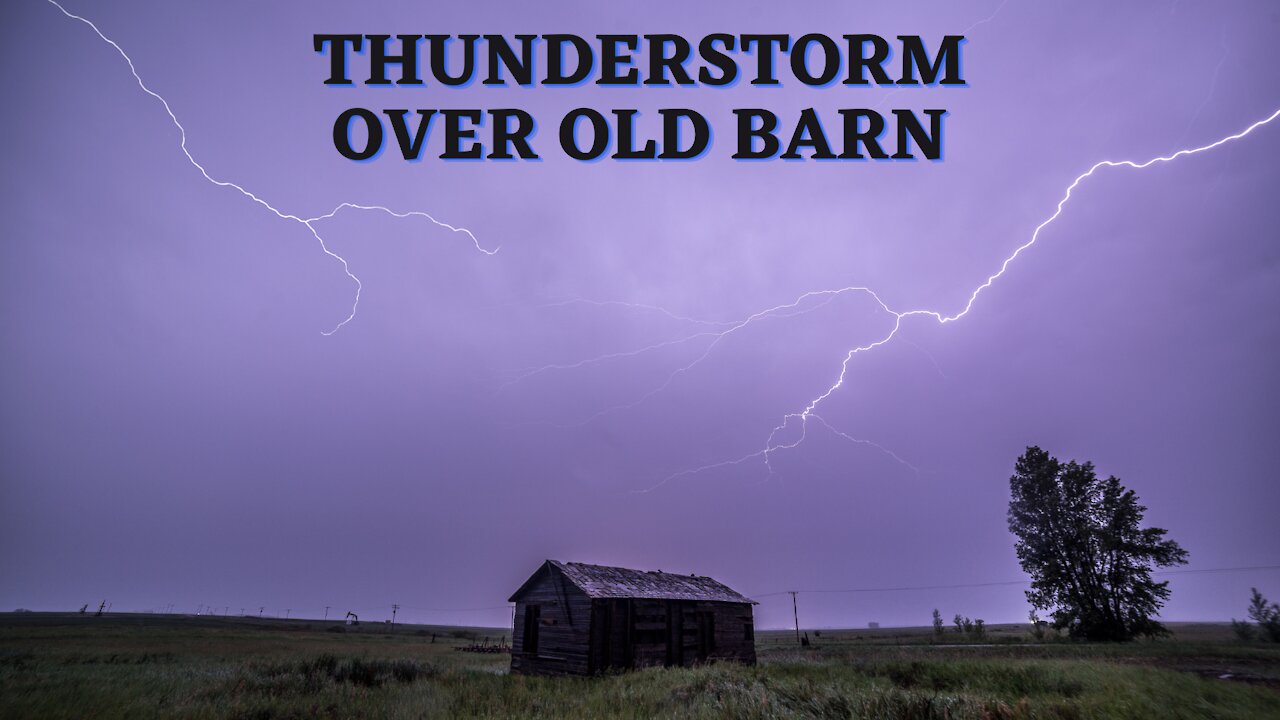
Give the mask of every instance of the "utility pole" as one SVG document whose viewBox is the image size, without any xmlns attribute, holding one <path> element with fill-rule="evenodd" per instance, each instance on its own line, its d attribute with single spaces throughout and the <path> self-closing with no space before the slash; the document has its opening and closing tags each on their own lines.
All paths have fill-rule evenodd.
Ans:
<svg viewBox="0 0 1280 720">
<path fill-rule="evenodd" d="M 265 609 L 265 606 L 260 606 L 259 615 L 260 619 L 263 615 L 263 613 Z"/>
<path fill-rule="evenodd" d="M 396 603 L 393 603 L 392 606 L 393 611 L 392 624 L 392 629 L 394 629 L 395 621 L 396 614 L 400 606 Z"/>
<path fill-rule="evenodd" d="M 291 612 L 291 609 L 286 609 L 286 619 L 288 619 Z"/>
<path fill-rule="evenodd" d="M 795 632 L 798 645 L 801 644 L 800 633 L 798 622 L 797 593 L 799 591 L 789 591 L 793 599 L 793 614 L 795 621 Z"/>
<path fill-rule="evenodd" d="M 330 609 L 330 606 L 325 606 L 325 608 L 324 619 L 327 620 L 327 616 Z"/>
</svg>

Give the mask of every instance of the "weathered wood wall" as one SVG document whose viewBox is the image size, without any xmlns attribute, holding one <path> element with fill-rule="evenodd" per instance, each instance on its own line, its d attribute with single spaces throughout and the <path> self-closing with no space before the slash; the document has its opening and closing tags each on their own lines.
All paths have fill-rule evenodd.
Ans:
<svg viewBox="0 0 1280 720">
<path fill-rule="evenodd" d="M 752 606 L 746 603 L 681 600 L 623 599 L 592 599 L 553 567 L 548 566 L 516 600 L 511 671 L 518 674 L 587 675 L 609 670 L 658 666 L 688 666 L 717 660 L 756 663 Z M 524 640 L 525 617 L 531 606 L 538 606 L 538 644 L 535 652 L 526 652 Z"/>
<path fill-rule="evenodd" d="M 524 674 L 587 675 L 593 671 L 590 660 L 591 599 L 556 571 L 550 569 L 517 601 L 514 623 L 511 672 Z M 529 605 L 538 605 L 540 615 L 538 646 L 536 653 L 525 653 L 523 632 L 526 612 Z"/>
<path fill-rule="evenodd" d="M 593 604 L 593 624 L 591 632 L 591 671 L 621 668 L 660 666 L 690 666 L 704 661 L 729 660 L 751 664 L 755 663 L 754 630 L 751 604 L 637 599 L 596 599 Z"/>
<path fill-rule="evenodd" d="M 715 648 L 708 659 L 729 660 L 751 664 L 756 663 L 753 606 L 746 603 L 698 603 L 714 613 L 714 626 Z"/>
</svg>

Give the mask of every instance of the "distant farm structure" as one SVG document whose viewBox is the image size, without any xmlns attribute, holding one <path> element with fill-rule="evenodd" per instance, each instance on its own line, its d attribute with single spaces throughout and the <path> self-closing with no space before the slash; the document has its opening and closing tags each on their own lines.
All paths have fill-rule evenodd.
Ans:
<svg viewBox="0 0 1280 720">
<path fill-rule="evenodd" d="M 511 672 L 528 674 L 589 675 L 610 670 L 657 666 L 688 666 L 717 659 L 755 664 L 754 601 L 708 577 L 547 560 L 508 600 L 515 603 Z"/>
</svg>

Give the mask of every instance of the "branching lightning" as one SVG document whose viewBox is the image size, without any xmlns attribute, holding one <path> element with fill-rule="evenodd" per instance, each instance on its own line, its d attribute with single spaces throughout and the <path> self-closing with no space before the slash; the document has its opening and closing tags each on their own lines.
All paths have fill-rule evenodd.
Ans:
<svg viewBox="0 0 1280 720">
<path fill-rule="evenodd" d="M 346 259 L 331 250 L 315 226 L 317 222 L 331 218 L 344 209 L 381 212 L 397 218 L 421 217 L 442 228 L 467 235 L 478 251 L 487 255 L 494 255 L 499 249 L 485 249 L 470 230 L 444 223 L 428 213 L 420 211 L 398 212 L 379 205 L 365 205 L 347 202 L 340 203 L 331 211 L 323 215 L 307 218 L 281 211 L 265 200 L 234 182 L 216 179 L 193 156 L 187 146 L 187 134 L 185 128 L 178 119 L 166 99 L 146 85 L 131 58 L 120 45 L 103 33 L 94 22 L 70 12 L 55 0 L 45 0 L 68 18 L 81 22 L 94 31 L 100 39 L 114 48 L 125 61 L 138 85 L 143 92 L 159 101 L 180 135 L 180 147 L 187 160 L 210 183 L 219 187 L 232 189 L 266 209 L 279 218 L 296 222 L 304 226 L 319 244 L 324 254 L 339 262 L 344 273 L 355 284 L 355 292 L 349 314 L 328 331 L 321 331 L 326 336 L 334 334 L 353 319 L 358 309 L 363 285 L 359 278 L 352 272 Z"/>
<path fill-rule="evenodd" d="M 538 306 L 544 308 L 562 307 L 579 304 L 600 307 L 623 307 L 628 309 L 654 312 L 665 316 L 673 320 L 686 323 L 721 327 L 735 324 L 734 321 L 719 321 L 690 317 L 676 314 L 665 308 L 651 304 L 635 303 L 613 300 L 603 301 L 575 298 L 556 302 L 548 303 Z"/>
<path fill-rule="evenodd" d="M 864 287 L 852 287 L 804 293 L 792 306 L 806 298 L 819 294 L 865 293 L 893 318 L 890 328 L 885 334 L 872 342 L 853 348 L 846 353 L 836 380 L 824 391 L 809 401 L 803 409 L 783 416 L 782 422 L 771 431 L 762 449 L 736 459 L 718 462 L 674 473 L 644 492 L 650 491 L 672 480 L 717 468 L 740 464 L 751 459 L 762 458 L 772 475 L 771 453 L 796 448 L 805 440 L 809 420 L 815 420 L 832 432 L 853 442 L 866 443 L 833 428 L 815 412 L 819 405 L 842 387 L 848 377 L 850 364 L 855 356 L 889 343 L 897 336 L 907 318 L 918 316 L 928 317 L 942 326 L 963 319 L 973 308 L 979 296 L 1005 274 L 1016 259 L 1036 244 L 1043 230 L 1059 218 L 1078 186 L 1101 169 L 1124 167 L 1139 170 L 1187 156 L 1203 153 L 1243 138 L 1280 117 L 1279 108 L 1269 116 L 1250 125 L 1243 130 L 1198 147 L 1181 149 L 1171 154 L 1140 162 L 1128 160 L 1117 161 L 1105 160 L 1096 163 L 1072 181 L 1057 204 L 1053 213 L 1036 227 L 1027 241 L 1015 249 L 1001 264 L 998 270 L 972 291 L 967 301 L 959 311 L 949 315 L 937 310 L 917 309 L 902 311 L 893 310 L 874 291 Z M 777 436 L 786 430 L 793 420 L 800 423 L 800 438 L 790 442 L 777 441 Z M 728 330 L 725 334 L 744 327 L 755 319 L 766 316 L 777 308 L 752 315 L 747 321 Z M 678 372 L 685 371 L 705 358 L 705 354 Z M 903 460 L 882 447 L 875 446 L 905 464 Z"/>
<path fill-rule="evenodd" d="M 1245 137 L 1280 117 L 1280 109 L 1240 131 L 1201 146 L 1182 149 L 1143 161 L 1123 160 L 1101 160 L 1073 179 L 1049 216 L 1034 228 L 1029 238 L 1004 259 L 999 268 L 972 291 L 963 306 L 952 314 L 930 309 L 895 310 L 886 303 L 876 291 L 863 285 L 805 292 L 791 301 L 756 312 L 719 330 L 706 329 L 671 340 L 628 351 L 607 354 L 572 363 L 546 366 L 525 372 L 513 382 L 550 370 L 577 368 L 622 357 L 630 357 L 701 338 L 713 338 L 705 349 L 690 362 L 675 369 L 664 382 L 631 402 L 602 409 L 576 425 L 584 425 L 610 413 L 633 408 L 665 390 L 680 376 L 688 373 L 704 361 L 722 340 L 766 319 L 793 316 L 810 312 L 844 295 L 865 295 L 890 319 L 886 332 L 871 341 L 846 351 L 835 381 L 798 411 L 786 414 L 770 432 L 762 448 L 742 456 L 679 471 L 642 492 L 648 492 L 678 478 L 762 459 L 772 475 L 771 457 L 773 453 L 798 447 L 807 438 L 809 420 L 813 420 L 835 435 L 856 444 L 872 446 L 917 473 L 916 468 L 895 453 L 876 443 L 853 437 L 835 428 L 816 413 L 818 406 L 838 391 L 849 377 L 850 366 L 856 355 L 871 351 L 896 339 L 905 321 L 918 316 L 931 319 L 941 326 L 961 320 L 969 314 L 980 296 L 1007 272 L 1013 263 L 1040 240 L 1043 231 L 1059 218 L 1079 185 L 1103 168 L 1126 168 L 1140 170 L 1188 156 L 1204 153 Z M 796 423 L 799 427 L 799 437 L 785 442 L 778 437 L 789 432 Z M 633 306 L 661 311 L 674 318 L 689 319 L 652 306 Z M 822 302 L 806 307 L 806 303 L 816 299 Z M 611 302 L 594 304 L 631 305 Z"/>
<path fill-rule="evenodd" d="M 687 322 L 728 328 L 722 331 L 704 330 L 630 350 L 613 352 L 570 363 L 551 364 L 519 371 L 517 376 L 503 384 L 499 389 L 504 389 L 536 375 L 551 371 L 575 369 L 611 360 L 638 356 L 654 351 L 687 343 L 702 338 L 714 338 L 699 358 L 688 366 L 678 369 L 659 387 L 632 403 L 603 410 L 583 421 L 566 426 L 571 427 L 584 425 L 607 413 L 633 407 L 669 386 L 671 382 L 705 358 L 720 340 L 748 324 L 752 318 L 733 321 L 717 321 L 696 319 L 677 315 L 657 306 L 613 301 L 572 300 L 555 304 L 617 305 L 637 309 L 657 311 L 671 318 Z M 809 313 L 821 308 L 835 299 L 833 295 L 812 306 L 797 311 L 796 307 L 804 298 L 796 303 L 771 309 L 770 315 L 778 317 L 790 317 Z"/>
</svg>

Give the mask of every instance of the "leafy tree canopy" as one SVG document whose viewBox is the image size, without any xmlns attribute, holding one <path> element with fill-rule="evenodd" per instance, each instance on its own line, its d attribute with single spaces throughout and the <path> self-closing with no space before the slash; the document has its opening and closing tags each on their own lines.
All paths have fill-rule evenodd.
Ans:
<svg viewBox="0 0 1280 720">
<path fill-rule="evenodd" d="M 1060 462 L 1039 447 L 1029 447 L 1017 461 L 1010 483 L 1009 528 L 1016 538 L 1016 553 L 1022 567 L 1033 579 L 1027 598 L 1035 608 L 1051 611 L 1055 626 L 1083 639 L 1120 641 L 1167 632 L 1153 617 L 1169 596 L 1168 583 L 1152 581 L 1153 568 L 1185 564 L 1189 554 L 1175 542 L 1165 538 L 1165 529 L 1141 527 L 1146 508 L 1140 504 L 1136 495 L 1113 476 L 1100 481 L 1091 463 Z"/>
</svg>

